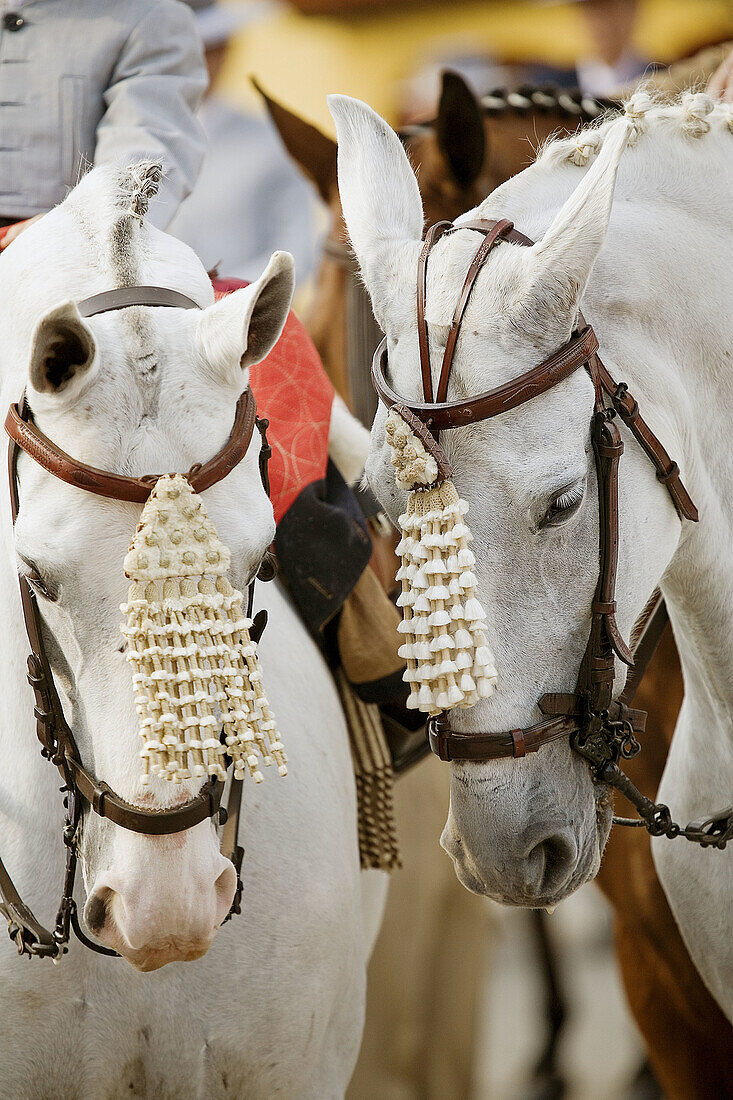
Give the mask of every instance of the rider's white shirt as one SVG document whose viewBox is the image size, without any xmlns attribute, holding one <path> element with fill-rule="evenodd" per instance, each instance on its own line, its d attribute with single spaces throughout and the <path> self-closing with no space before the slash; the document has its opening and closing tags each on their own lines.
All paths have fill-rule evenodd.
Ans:
<svg viewBox="0 0 733 1100">
<path fill-rule="evenodd" d="M 194 248 L 207 269 L 216 268 L 222 276 L 253 280 L 261 274 L 274 250 L 283 249 L 292 253 L 296 261 L 297 280 L 301 283 L 313 270 L 318 244 L 318 203 L 313 186 L 306 181 L 287 154 L 271 122 L 264 116 L 243 113 L 212 94 L 203 103 L 198 115 L 207 137 L 207 149 L 197 184 L 168 227 L 168 231 Z"/>
</svg>

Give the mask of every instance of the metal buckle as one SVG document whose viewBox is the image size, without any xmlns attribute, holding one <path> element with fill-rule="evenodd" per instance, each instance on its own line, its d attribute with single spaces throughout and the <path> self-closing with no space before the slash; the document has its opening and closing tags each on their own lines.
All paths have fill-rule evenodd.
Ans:
<svg viewBox="0 0 733 1100">
<path fill-rule="evenodd" d="M 632 397 L 631 399 L 633 403 L 631 409 L 628 410 L 624 402 L 630 396 L 627 383 L 623 382 L 618 383 L 611 399 L 619 414 L 626 423 L 631 424 L 635 422 L 639 414 L 639 409 L 638 402 Z"/>
<path fill-rule="evenodd" d="M 611 721 L 606 710 L 605 730 L 608 734 L 609 741 L 623 759 L 633 759 L 641 750 L 641 745 L 637 739 L 631 722 L 627 719 Z"/>
<path fill-rule="evenodd" d="M 733 839 L 733 807 L 729 807 L 702 822 L 690 822 L 681 833 L 684 837 L 694 843 L 698 843 L 703 847 L 713 847 L 724 850 L 729 840 Z"/>
<path fill-rule="evenodd" d="M 448 731 L 448 718 L 444 711 L 439 714 L 429 716 L 426 725 L 426 730 L 429 744 L 432 751 L 442 762 L 449 762 L 453 759 L 450 750 L 450 735 Z"/>
</svg>

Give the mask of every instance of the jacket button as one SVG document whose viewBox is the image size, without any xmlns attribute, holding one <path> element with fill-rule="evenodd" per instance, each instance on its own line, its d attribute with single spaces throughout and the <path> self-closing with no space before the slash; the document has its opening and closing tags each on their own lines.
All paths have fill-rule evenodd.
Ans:
<svg viewBox="0 0 733 1100">
<path fill-rule="evenodd" d="M 21 14 L 13 12 L 7 12 L 3 17 L 2 21 L 4 29 L 13 32 L 20 30 L 25 25 L 25 21 Z"/>
</svg>

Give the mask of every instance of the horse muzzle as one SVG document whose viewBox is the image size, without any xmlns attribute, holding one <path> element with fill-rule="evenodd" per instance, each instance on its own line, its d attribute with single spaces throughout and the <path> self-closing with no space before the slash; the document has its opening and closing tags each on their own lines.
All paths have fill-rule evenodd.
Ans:
<svg viewBox="0 0 733 1100">
<path fill-rule="evenodd" d="M 205 954 L 230 910 L 237 885 L 237 875 L 233 863 L 216 852 L 214 858 L 201 862 L 198 868 L 178 866 L 178 873 L 169 873 L 166 865 L 173 861 L 173 853 L 165 853 L 159 861 L 152 859 L 140 861 L 128 869 L 112 870 L 99 877 L 88 897 L 84 911 L 85 922 L 101 944 L 115 950 L 140 971 L 155 970 L 170 962 L 194 960 Z"/>
</svg>

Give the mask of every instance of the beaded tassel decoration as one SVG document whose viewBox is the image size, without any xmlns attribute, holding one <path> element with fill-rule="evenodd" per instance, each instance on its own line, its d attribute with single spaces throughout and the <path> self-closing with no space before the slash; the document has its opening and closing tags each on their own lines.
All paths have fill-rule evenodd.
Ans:
<svg viewBox="0 0 733 1100">
<path fill-rule="evenodd" d="M 454 707 L 465 708 L 492 694 L 497 677 L 493 656 L 484 635 L 485 614 L 476 596 L 475 558 L 469 546 L 472 536 L 464 520 L 469 506 L 459 496 L 452 481 L 450 467 L 426 427 L 404 405 L 391 410 L 386 423 L 386 436 L 390 446 L 398 486 L 409 492 L 408 511 L 398 518 L 403 536 L 397 548 L 402 562 L 396 576 L 403 586 L 397 601 L 404 615 L 398 629 L 405 639 L 398 653 L 408 663 L 404 677 L 412 689 L 406 706 L 434 715 Z"/>
<path fill-rule="evenodd" d="M 257 783 L 263 779 L 258 764 L 277 764 L 279 775 L 286 775 L 286 758 L 262 685 L 262 676 L 255 645 L 249 634 L 252 621 L 243 615 L 241 593 L 231 586 L 226 576 L 231 562 L 230 550 L 221 542 L 201 500 L 182 474 L 160 477 L 142 511 L 139 524 L 124 563 L 125 574 L 131 581 L 127 603 L 120 608 L 127 618 L 121 629 L 127 640 L 142 739 L 143 785 L 148 783 L 150 774 L 177 782 L 206 774 L 225 779 L 224 755 L 233 759 L 235 779 L 243 778 L 247 771 Z"/>
</svg>

